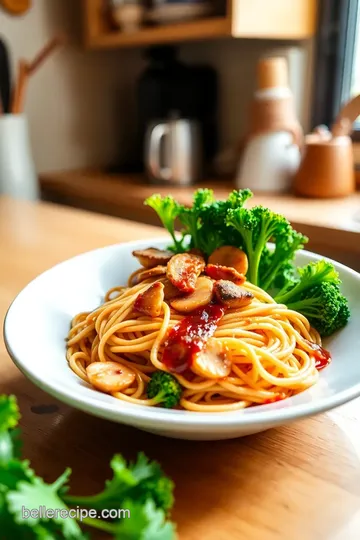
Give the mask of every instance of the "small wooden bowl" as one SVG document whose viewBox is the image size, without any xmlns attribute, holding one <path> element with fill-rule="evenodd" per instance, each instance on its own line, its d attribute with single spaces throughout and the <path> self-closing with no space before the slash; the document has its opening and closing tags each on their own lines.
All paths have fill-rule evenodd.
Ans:
<svg viewBox="0 0 360 540">
<path fill-rule="evenodd" d="M 317 134 L 311 134 L 306 137 L 302 161 L 293 181 L 293 189 L 296 194 L 302 196 L 318 198 L 335 198 L 347 196 L 354 192 L 356 188 L 354 165 L 353 149 L 351 137 L 343 136 L 328 138 L 320 136 Z"/>
</svg>

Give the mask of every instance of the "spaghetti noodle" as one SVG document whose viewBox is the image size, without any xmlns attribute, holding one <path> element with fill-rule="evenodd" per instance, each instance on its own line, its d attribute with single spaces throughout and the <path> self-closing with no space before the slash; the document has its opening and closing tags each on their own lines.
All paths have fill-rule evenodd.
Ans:
<svg viewBox="0 0 360 540">
<path fill-rule="evenodd" d="M 231 369 L 228 376 L 214 380 L 197 374 L 188 369 L 180 373 L 172 372 L 183 388 L 179 407 L 188 411 L 211 412 L 229 411 L 272 402 L 292 396 L 316 383 L 319 375 L 318 370 L 326 364 L 320 336 L 303 315 L 275 302 L 269 294 L 246 281 L 242 286 L 253 295 L 253 300 L 249 305 L 236 309 L 226 309 L 217 323 L 212 339 L 227 349 L 231 362 Z M 146 391 L 151 375 L 158 370 L 170 371 L 162 360 L 169 332 L 186 317 L 172 309 L 167 301 L 162 302 L 160 316 L 150 317 L 136 311 L 134 305 L 137 297 L 145 292 L 156 282 L 164 282 L 164 276 L 153 276 L 136 285 L 114 288 L 108 291 L 102 305 L 90 313 L 80 313 L 73 318 L 67 341 L 67 358 L 70 368 L 85 381 L 89 382 L 87 367 L 94 363 L 111 361 L 132 370 L 135 374 L 132 384 L 121 391 L 109 392 L 116 398 L 140 405 L 156 406 L 156 400 L 148 398 Z"/>
</svg>

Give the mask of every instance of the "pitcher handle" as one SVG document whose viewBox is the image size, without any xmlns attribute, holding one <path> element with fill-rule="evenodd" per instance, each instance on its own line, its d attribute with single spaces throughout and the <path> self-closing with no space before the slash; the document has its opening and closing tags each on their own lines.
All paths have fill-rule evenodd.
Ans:
<svg viewBox="0 0 360 540">
<path fill-rule="evenodd" d="M 154 177 L 163 180 L 167 181 L 171 179 L 171 169 L 168 167 L 162 165 L 160 161 L 160 145 L 163 138 L 169 134 L 169 126 L 166 124 L 159 124 L 154 127 L 152 132 L 150 136 L 149 151 L 149 167 L 151 172 Z"/>
<path fill-rule="evenodd" d="M 351 99 L 343 106 L 335 120 L 332 126 L 331 130 L 333 137 L 342 136 L 350 136 L 353 130 L 353 125 L 357 118 L 360 114 L 360 95 L 358 95 Z"/>
</svg>

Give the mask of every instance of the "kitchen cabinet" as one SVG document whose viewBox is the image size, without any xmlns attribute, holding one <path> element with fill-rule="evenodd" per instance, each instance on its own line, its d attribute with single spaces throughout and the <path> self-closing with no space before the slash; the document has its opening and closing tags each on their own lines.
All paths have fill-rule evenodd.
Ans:
<svg viewBox="0 0 360 540">
<path fill-rule="evenodd" d="M 242 38 L 288 40 L 301 40 L 310 38 L 315 34 L 316 29 L 318 0 L 227 0 L 226 13 L 222 16 L 212 17 L 163 26 L 145 26 L 140 30 L 133 33 L 124 33 L 114 28 L 111 22 L 107 0 L 83 0 L 84 45 L 90 49 L 137 47 L 168 43 L 226 38 Z"/>
</svg>

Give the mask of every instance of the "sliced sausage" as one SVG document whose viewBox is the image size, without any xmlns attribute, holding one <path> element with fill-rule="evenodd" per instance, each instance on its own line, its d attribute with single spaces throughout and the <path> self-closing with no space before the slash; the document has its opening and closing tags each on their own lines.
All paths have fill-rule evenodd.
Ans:
<svg viewBox="0 0 360 540">
<path fill-rule="evenodd" d="M 178 298 L 173 299 L 170 303 L 171 307 L 177 311 L 181 313 L 187 313 L 193 311 L 210 303 L 213 293 L 213 284 L 212 280 L 206 277 L 200 277 L 197 279 L 196 286 L 194 292 L 188 295 Z"/>
<path fill-rule="evenodd" d="M 246 279 L 244 275 L 239 273 L 235 268 L 223 266 L 215 264 L 208 264 L 205 269 L 205 273 L 210 277 L 215 280 L 226 280 L 231 281 L 239 285 L 243 284 Z"/>
<path fill-rule="evenodd" d="M 161 281 L 164 285 L 164 297 L 165 301 L 169 301 L 182 295 L 183 293 L 176 287 L 172 284 L 168 278 L 166 278 Z"/>
<path fill-rule="evenodd" d="M 248 268 L 248 261 L 246 253 L 238 248 L 233 246 L 223 246 L 216 249 L 210 256 L 208 262 L 210 264 L 215 264 L 228 267 L 232 267 L 240 273 L 246 275 Z"/>
<path fill-rule="evenodd" d="M 166 274 L 167 268 L 166 266 L 158 266 L 144 270 L 139 270 L 133 274 L 132 275 L 129 281 L 129 286 L 133 286 L 138 284 L 145 280 L 150 278 L 155 277 L 161 276 Z"/>
<path fill-rule="evenodd" d="M 250 304 L 254 297 L 252 293 L 230 281 L 224 280 L 220 280 L 214 283 L 214 292 L 215 296 L 219 303 L 226 306 L 230 308 L 239 308 L 244 307 Z"/>
<path fill-rule="evenodd" d="M 164 285 L 159 282 L 155 282 L 144 292 L 138 295 L 135 301 L 134 307 L 136 311 L 153 318 L 157 317 L 161 314 L 162 304 L 164 300 Z"/>
<path fill-rule="evenodd" d="M 166 250 L 162 250 L 155 248 L 151 247 L 143 250 L 136 250 L 132 253 L 139 261 L 142 266 L 146 268 L 151 268 L 155 267 L 159 265 L 166 265 L 173 255 L 171 251 Z"/>
<path fill-rule="evenodd" d="M 181 291 L 185 293 L 190 293 L 194 291 L 198 276 L 201 274 L 205 267 L 205 262 L 203 258 L 197 255 L 186 253 L 178 254 L 172 257 L 168 263 L 167 268 L 167 276 L 171 283 Z"/>
</svg>

